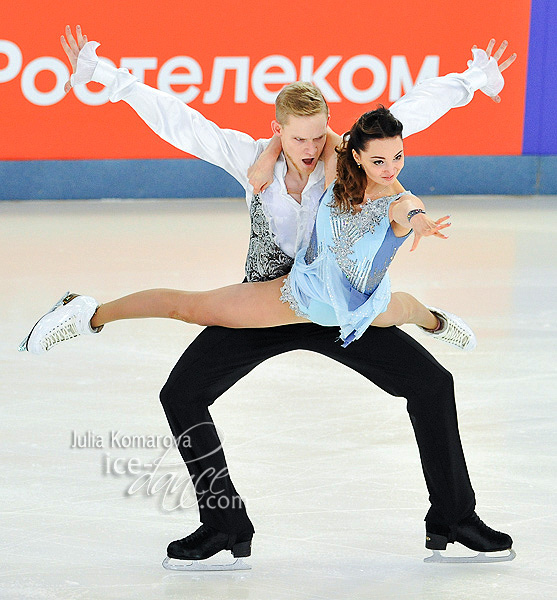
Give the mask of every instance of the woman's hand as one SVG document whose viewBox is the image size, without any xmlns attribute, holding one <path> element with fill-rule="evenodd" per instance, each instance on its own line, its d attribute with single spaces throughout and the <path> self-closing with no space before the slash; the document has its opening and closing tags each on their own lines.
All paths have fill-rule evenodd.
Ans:
<svg viewBox="0 0 557 600">
<path fill-rule="evenodd" d="M 422 237 L 435 236 L 445 240 L 449 237 L 439 232 L 450 226 L 451 222 L 443 223 L 451 217 L 448 215 L 435 221 L 431 220 L 426 214 L 420 213 L 411 218 L 410 224 L 414 232 L 414 239 L 412 247 L 410 251 L 414 251 L 417 247 Z"/>
<path fill-rule="evenodd" d="M 267 147 L 261 154 L 253 165 L 252 164 L 247 173 L 249 183 L 253 188 L 254 195 L 260 193 L 270 186 L 274 178 L 274 167 L 282 149 L 281 138 L 274 134 Z"/>
<path fill-rule="evenodd" d="M 272 183 L 274 176 L 274 166 L 277 159 L 261 157 L 248 169 L 247 175 L 249 184 L 253 187 L 253 193 L 258 194 L 264 191 Z"/>
<path fill-rule="evenodd" d="M 70 62 L 74 73 L 76 72 L 79 53 L 83 47 L 87 42 L 87 36 L 83 35 L 79 25 L 76 26 L 76 32 L 77 42 L 72 33 L 71 28 L 68 24 L 65 29 L 66 38 L 63 34 L 61 37 L 61 44 Z M 67 94 L 72 87 L 70 79 L 64 86 L 64 90 Z"/>
</svg>

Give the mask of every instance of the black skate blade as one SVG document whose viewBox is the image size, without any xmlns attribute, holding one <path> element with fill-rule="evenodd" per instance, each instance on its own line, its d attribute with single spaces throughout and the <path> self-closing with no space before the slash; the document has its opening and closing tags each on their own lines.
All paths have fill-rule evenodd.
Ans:
<svg viewBox="0 0 557 600">
<path fill-rule="evenodd" d="M 21 342 L 18 347 L 18 352 L 24 352 L 28 350 L 27 344 L 30 337 L 34 329 L 38 323 L 43 317 L 52 312 L 57 308 L 62 305 L 67 303 L 66 301 L 69 297 L 74 296 L 75 298 L 75 294 L 71 294 L 68 290 L 43 316 L 37 321 L 29 333 Z"/>
<path fill-rule="evenodd" d="M 251 566 L 246 563 L 240 558 L 229 564 L 219 564 L 203 561 L 187 561 L 166 557 L 162 562 L 162 565 L 165 569 L 175 571 L 222 571 L 245 570 L 251 570 Z"/>
<path fill-rule="evenodd" d="M 512 548 L 505 551 L 505 554 L 490 552 L 481 552 L 472 556 L 448 556 L 443 554 L 438 550 L 433 550 L 431 556 L 424 558 L 424 562 L 431 563 L 491 563 L 512 561 L 516 556 L 515 552 Z"/>
</svg>

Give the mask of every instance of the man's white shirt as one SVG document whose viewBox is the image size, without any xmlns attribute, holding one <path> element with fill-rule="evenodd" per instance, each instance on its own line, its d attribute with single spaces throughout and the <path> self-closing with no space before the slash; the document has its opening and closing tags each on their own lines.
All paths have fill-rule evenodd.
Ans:
<svg viewBox="0 0 557 600">
<path fill-rule="evenodd" d="M 80 52 L 77 70 L 72 77 L 72 83 L 82 83 L 92 80 L 107 86 L 111 102 L 126 101 L 155 133 L 178 149 L 222 168 L 234 177 L 244 187 L 248 207 L 254 194 L 248 180 L 247 171 L 268 144 L 268 139 L 255 140 L 246 133 L 229 129 L 222 129 L 176 97 L 141 83 L 125 69 L 118 69 L 95 56 L 96 42 L 89 42 Z M 287 255 L 294 257 L 296 252 L 308 244 L 320 199 L 323 193 L 325 179 L 323 162 L 319 161 L 302 192 L 300 204 L 288 194 L 284 179 L 288 168 L 282 153 L 275 166 L 273 183 L 261 194 L 262 206 L 275 242 Z M 475 91 L 487 83 L 487 76 L 479 67 L 471 66 L 465 73 L 455 73 L 423 81 L 390 107 L 391 112 L 403 125 L 403 134 L 405 138 L 428 127 L 452 108 L 463 106 L 470 102 Z"/>
</svg>

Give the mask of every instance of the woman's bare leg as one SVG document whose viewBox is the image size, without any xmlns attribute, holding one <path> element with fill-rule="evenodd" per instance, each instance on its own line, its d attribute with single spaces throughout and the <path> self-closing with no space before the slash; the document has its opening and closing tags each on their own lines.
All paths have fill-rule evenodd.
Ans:
<svg viewBox="0 0 557 600">
<path fill-rule="evenodd" d="M 388 327 L 394 325 L 411 324 L 415 324 L 430 330 L 436 329 L 439 325 L 439 321 L 437 317 L 415 298 L 409 294 L 402 292 L 396 292 L 391 295 L 391 300 L 386 311 L 382 313 L 373 321 L 372 325 L 379 327 Z"/>
<path fill-rule="evenodd" d="M 91 320 L 91 327 L 97 327 L 116 320 L 155 317 L 176 319 L 201 325 L 218 325 L 232 328 L 253 327 L 269 327 L 308 321 L 295 315 L 288 304 L 280 301 L 280 288 L 284 282 L 283 277 L 271 281 L 237 284 L 209 291 L 194 292 L 166 289 L 155 289 L 138 292 L 101 305 Z"/>
</svg>

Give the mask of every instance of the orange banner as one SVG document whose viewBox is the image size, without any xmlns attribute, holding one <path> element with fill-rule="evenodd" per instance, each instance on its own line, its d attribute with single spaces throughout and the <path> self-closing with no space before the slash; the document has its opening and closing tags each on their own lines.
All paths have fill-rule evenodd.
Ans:
<svg viewBox="0 0 557 600">
<path fill-rule="evenodd" d="M 147 84 L 175 93 L 220 126 L 242 130 L 255 137 L 269 137 L 274 95 L 288 80 L 311 79 L 321 87 L 330 105 L 334 130 L 345 131 L 360 113 L 380 103 L 389 105 L 420 79 L 465 70 L 472 43 L 485 47 L 490 38 L 507 39 L 519 58 L 505 74 L 506 84 L 499 106 L 479 92 L 471 105 L 453 111 L 428 130 L 408 140 L 407 153 L 417 155 L 502 155 L 521 154 L 530 7 L 530 0 L 515 0 L 511 11 L 503 0 L 468 0 L 465 15 L 461 4 L 449 4 L 444 0 L 399 0 L 395 3 L 323 2 L 308 4 L 286 0 L 275 4 L 245 2 L 147 2 L 140 0 L 47 3 L 32 0 L 17 6 L 17 21 L 4 20 L 0 34 L 0 91 L 2 99 L 0 160 L 147 158 L 177 158 L 185 155 L 156 137 L 124 102 L 110 104 L 101 85 L 89 84 L 85 90 L 65 96 L 62 89 L 70 69 L 59 42 L 65 24 L 80 24 L 89 38 L 101 42 L 98 54 L 128 68 Z"/>
</svg>

